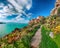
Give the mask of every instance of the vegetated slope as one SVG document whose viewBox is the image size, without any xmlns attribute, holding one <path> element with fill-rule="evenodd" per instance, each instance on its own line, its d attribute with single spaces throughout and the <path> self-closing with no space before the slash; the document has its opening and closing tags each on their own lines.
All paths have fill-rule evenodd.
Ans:
<svg viewBox="0 0 60 48">
<path fill-rule="evenodd" d="M 48 25 L 48 28 L 52 28 L 58 26 L 56 25 L 60 25 L 60 7 L 58 10 L 58 13 L 55 15 L 50 16 L 46 17 L 45 23 L 47 27 Z"/>
<path fill-rule="evenodd" d="M 51 31 L 47 29 L 43 26 L 41 31 L 42 35 L 41 43 L 40 44 L 40 48 L 58 48 L 57 44 L 54 42 L 52 38 L 50 38 L 49 34 L 48 36 L 48 32 L 50 32 Z"/>
</svg>

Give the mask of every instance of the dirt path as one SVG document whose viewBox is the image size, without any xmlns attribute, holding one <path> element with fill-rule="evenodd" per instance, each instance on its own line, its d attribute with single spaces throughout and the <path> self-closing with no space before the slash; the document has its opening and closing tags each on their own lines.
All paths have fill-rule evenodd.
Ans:
<svg viewBox="0 0 60 48">
<path fill-rule="evenodd" d="M 31 48 L 39 48 L 39 45 L 41 41 L 41 26 L 40 29 L 38 29 L 35 35 L 36 36 L 33 36 L 31 43 Z"/>
</svg>

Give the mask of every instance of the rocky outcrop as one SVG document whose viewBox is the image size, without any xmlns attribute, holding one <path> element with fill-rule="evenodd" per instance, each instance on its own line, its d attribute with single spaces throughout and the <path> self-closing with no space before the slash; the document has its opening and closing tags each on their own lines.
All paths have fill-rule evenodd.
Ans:
<svg viewBox="0 0 60 48">
<path fill-rule="evenodd" d="M 55 6 L 56 7 L 52 9 L 51 14 L 52 15 L 56 15 L 58 11 L 58 8 L 60 8 L 60 0 L 56 0 Z"/>
<path fill-rule="evenodd" d="M 29 25 L 34 24 L 35 24 L 43 22 L 44 18 L 43 16 L 39 16 L 35 19 L 30 20 Z"/>
</svg>

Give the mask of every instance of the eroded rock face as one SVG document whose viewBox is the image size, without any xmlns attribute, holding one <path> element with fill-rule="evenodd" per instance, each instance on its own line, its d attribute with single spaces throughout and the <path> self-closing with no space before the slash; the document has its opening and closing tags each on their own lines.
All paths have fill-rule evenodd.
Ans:
<svg viewBox="0 0 60 48">
<path fill-rule="evenodd" d="M 56 2 L 60 2 L 60 0 L 56 0 Z"/>
<path fill-rule="evenodd" d="M 52 15 L 56 15 L 57 13 L 59 7 L 60 9 L 60 0 L 56 0 L 55 8 L 52 9 L 51 14 Z"/>
</svg>

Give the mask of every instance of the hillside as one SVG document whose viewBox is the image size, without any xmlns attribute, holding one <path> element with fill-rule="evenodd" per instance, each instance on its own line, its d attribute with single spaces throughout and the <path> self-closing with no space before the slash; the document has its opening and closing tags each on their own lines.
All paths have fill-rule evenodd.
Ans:
<svg viewBox="0 0 60 48">
<path fill-rule="evenodd" d="M 40 16 L 34 19 L 30 20 L 29 24 L 28 24 L 29 25 L 23 28 L 19 29 L 17 27 L 14 31 L 12 31 L 13 32 L 5 36 L 3 38 L 0 38 L 0 48 L 33 48 L 33 47 L 31 47 L 31 42 L 35 41 L 35 38 L 37 38 L 37 40 L 38 40 L 39 37 L 41 35 L 42 37 L 41 38 L 40 41 L 41 42 L 39 46 L 40 48 L 60 48 L 60 0 L 56 0 L 55 8 L 53 8 L 53 10 L 51 12 L 50 16 L 44 17 L 44 16 Z M 36 46 L 35 42 L 34 42 L 34 46 Z M 36 32 L 38 32 L 38 34 L 36 35 Z M 41 33 L 40 35 L 39 33 Z M 38 35 L 39 34 L 39 36 Z M 35 37 L 33 38 L 33 37 Z M 33 41 L 32 40 L 33 39 Z M 42 27 L 41 26 L 42 26 Z M 40 28 L 41 27 L 41 28 Z M 38 29 L 39 29 L 39 30 Z M 41 29 L 41 30 L 40 30 Z M 38 36 L 38 37 L 37 37 Z M 37 41 L 36 41 L 37 42 Z"/>
<path fill-rule="evenodd" d="M 56 0 L 55 6 L 52 10 L 50 16 L 46 17 L 46 18 L 45 22 L 46 26 L 51 27 L 49 28 L 56 27 L 58 25 L 60 25 L 60 0 Z"/>
<path fill-rule="evenodd" d="M 51 12 L 50 16 L 46 17 L 45 20 L 45 24 L 44 22 L 41 32 L 42 30 L 42 40 L 40 44 L 40 48 L 60 48 L 60 0 L 56 0 L 55 8 L 53 8 L 53 10 Z"/>
</svg>

